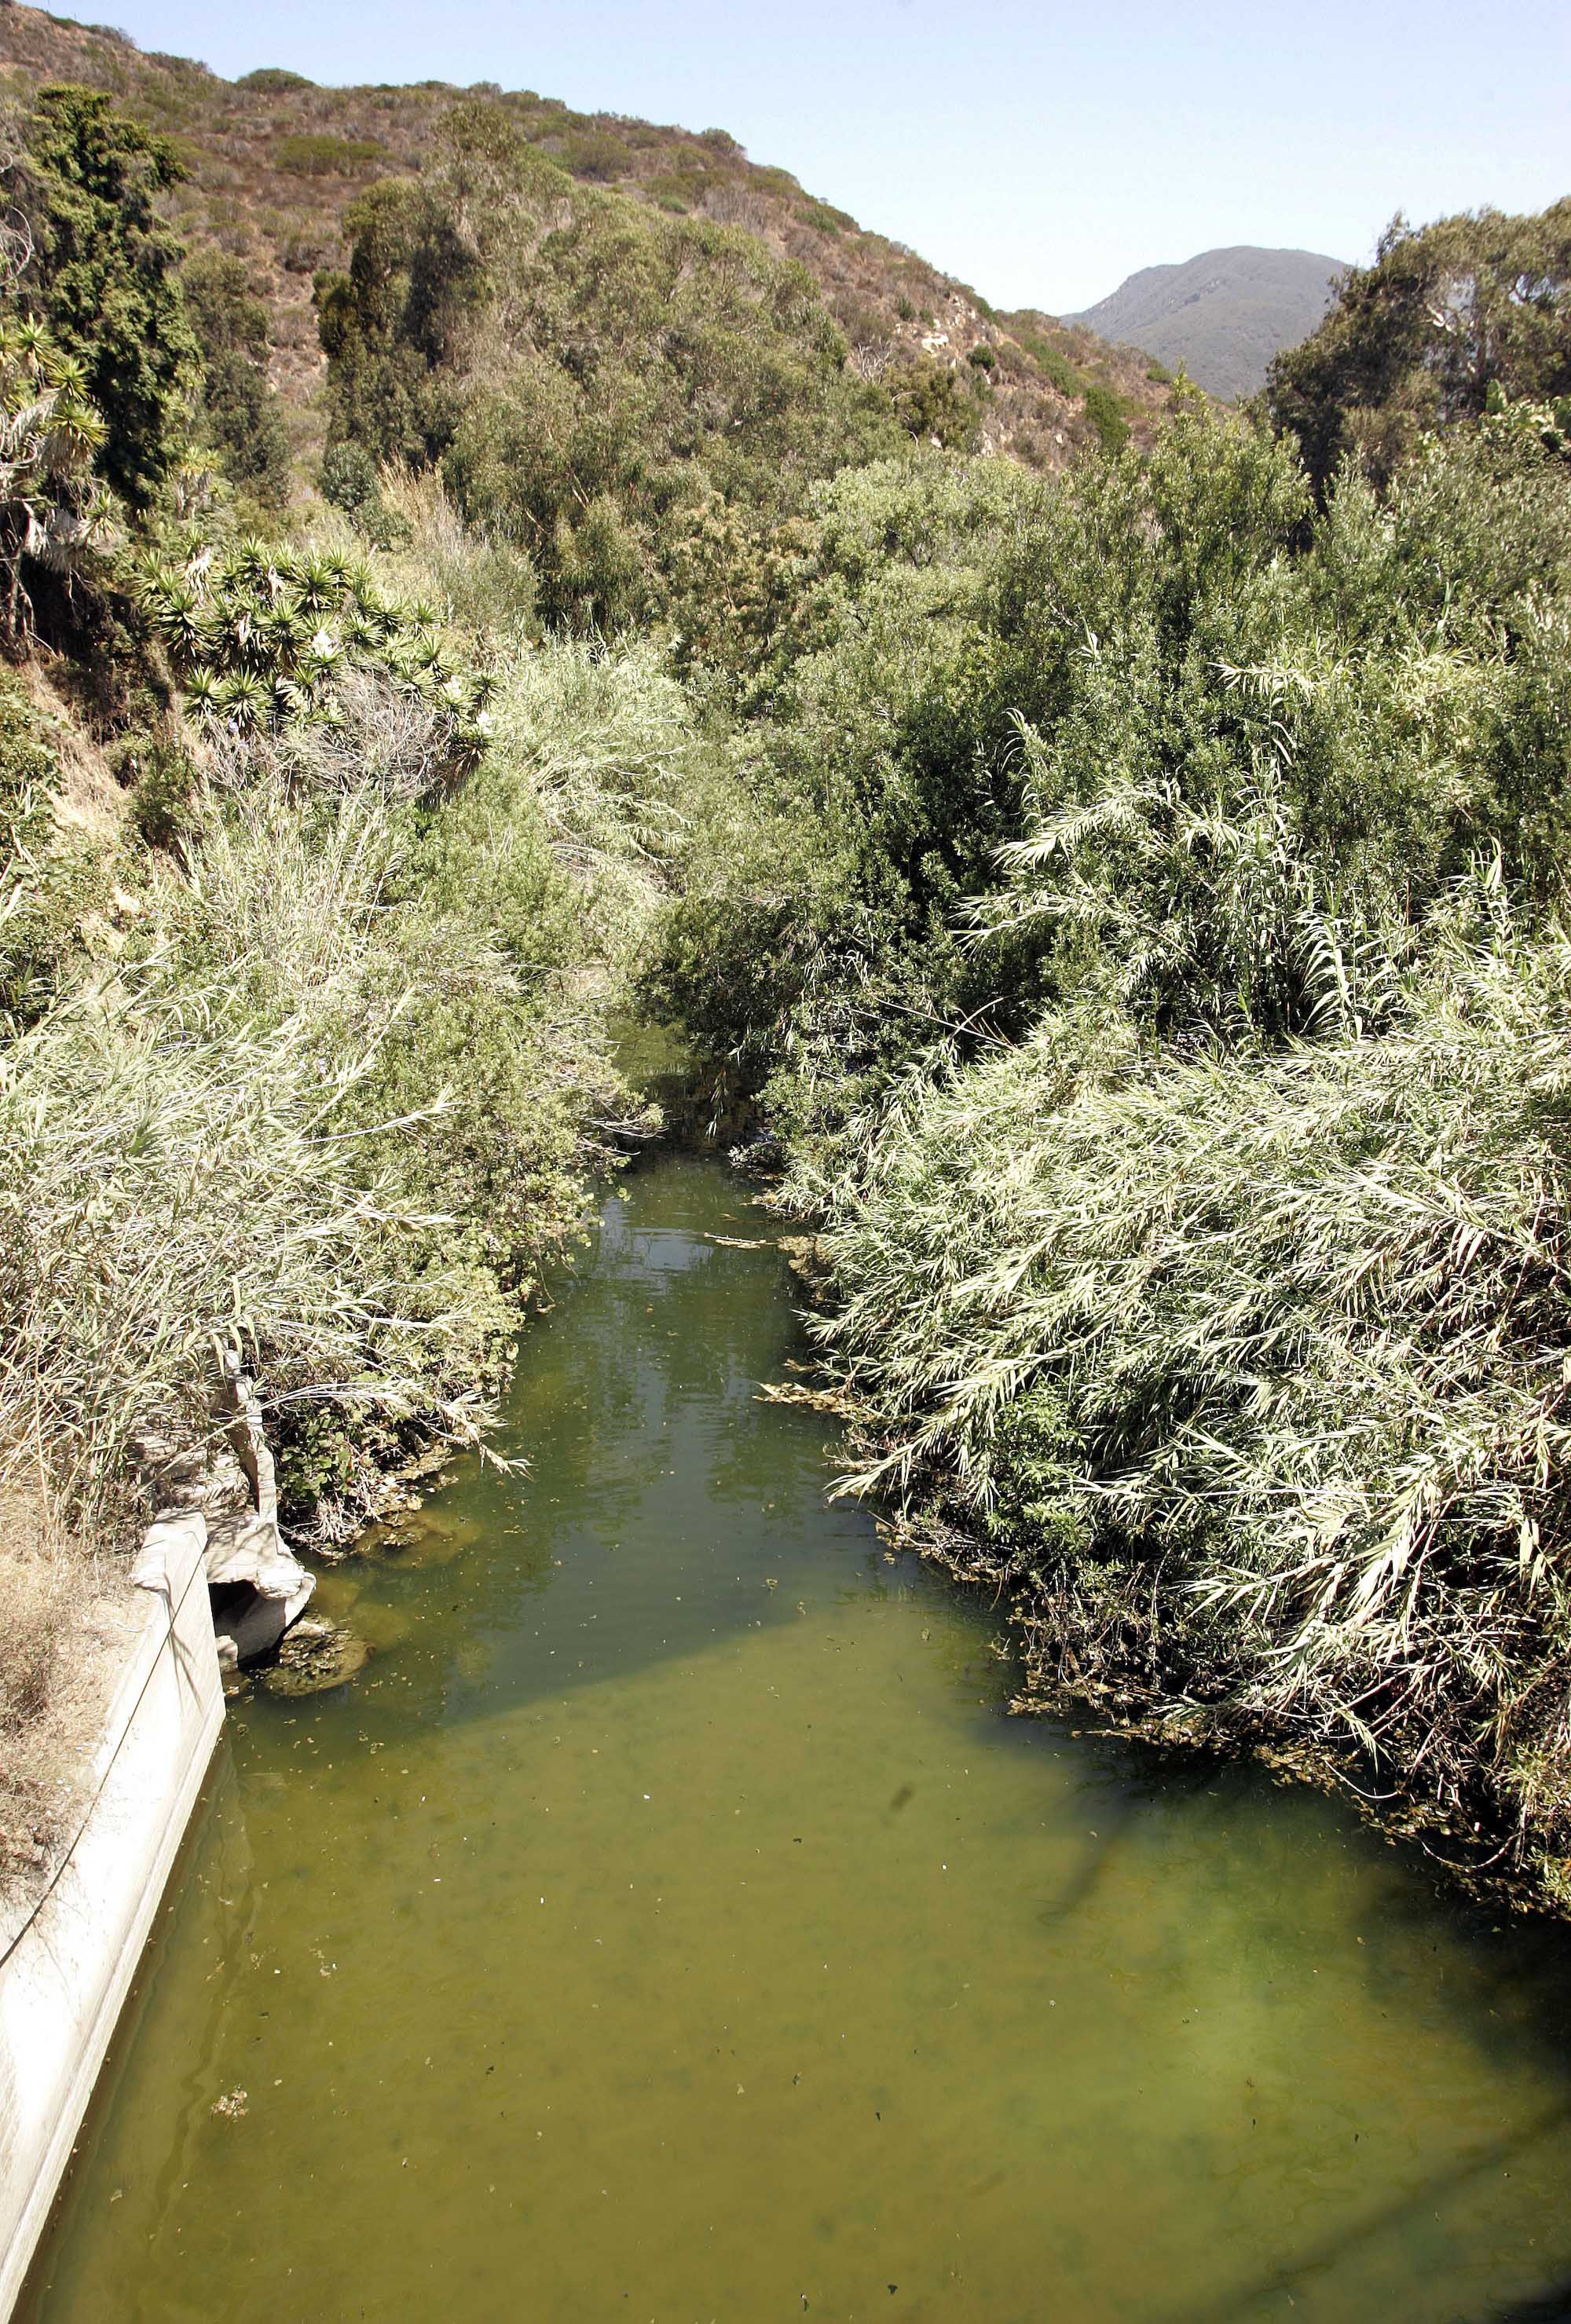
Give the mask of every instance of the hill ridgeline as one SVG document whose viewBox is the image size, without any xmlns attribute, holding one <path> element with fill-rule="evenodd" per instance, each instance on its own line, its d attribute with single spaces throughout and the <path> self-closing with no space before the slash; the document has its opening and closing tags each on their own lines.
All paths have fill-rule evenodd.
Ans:
<svg viewBox="0 0 1571 2324">
<path fill-rule="evenodd" d="M 1332 302 L 1336 280 L 1346 272 L 1345 263 L 1320 253 L 1241 246 L 1206 251 L 1184 263 L 1139 270 L 1106 299 L 1065 320 L 1114 342 L 1137 347 L 1171 368 L 1182 364 L 1193 380 L 1208 392 L 1228 400 L 1248 395 L 1264 386 L 1270 359 L 1315 331 Z"/>
</svg>

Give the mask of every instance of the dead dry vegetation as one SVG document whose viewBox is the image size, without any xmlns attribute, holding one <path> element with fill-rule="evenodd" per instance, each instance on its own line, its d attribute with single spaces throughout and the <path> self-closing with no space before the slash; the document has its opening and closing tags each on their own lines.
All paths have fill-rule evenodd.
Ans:
<svg viewBox="0 0 1571 2324">
<path fill-rule="evenodd" d="M 121 1667 L 116 1650 L 134 1623 L 138 1603 L 122 1563 L 101 1556 L 89 1542 L 49 1518 L 41 1495 L 9 1487 L 0 1496 L 0 1932 L 27 1907 L 72 1837 L 84 1801 L 92 1748 Z"/>
</svg>

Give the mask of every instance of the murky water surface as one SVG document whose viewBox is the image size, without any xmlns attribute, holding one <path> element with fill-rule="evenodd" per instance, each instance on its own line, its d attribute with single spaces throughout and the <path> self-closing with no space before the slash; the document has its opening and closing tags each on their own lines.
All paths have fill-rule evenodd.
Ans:
<svg viewBox="0 0 1571 2324">
<path fill-rule="evenodd" d="M 793 1346 L 790 1283 L 778 1253 L 710 1240 L 772 1231 L 716 1168 L 667 1158 L 633 1178 L 520 1366 L 510 1447 L 531 1459 L 527 1475 L 462 1465 L 434 1498 L 408 1551 L 341 1569 L 321 1592 L 377 1649 L 357 1684 L 293 1704 L 262 1697 L 240 1709 L 23 2315 L 32 2324 L 299 2324 L 323 2319 L 768 2324 L 807 2317 L 1018 2324 L 1281 2318 L 1318 2324 L 1557 2315 L 1571 2266 L 1571 1946 L 1443 1902 L 1420 1865 L 1372 1840 L 1331 1804 L 1244 1769 L 1166 1759 L 1008 1717 L 998 1620 L 881 1545 L 866 1516 L 824 1506 L 823 1419 L 754 1397 Z"/>
</svg>

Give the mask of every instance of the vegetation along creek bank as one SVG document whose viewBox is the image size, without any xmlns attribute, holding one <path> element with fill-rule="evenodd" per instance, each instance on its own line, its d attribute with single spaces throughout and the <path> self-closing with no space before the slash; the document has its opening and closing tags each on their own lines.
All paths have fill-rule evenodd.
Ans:
<svg viewBox="0 0 1571 2324">
<path fill-rule="evenodd" d="M 699 1114 L 753 1183 L 816 1227 L 812 1392 L 846 1424 L 839 1484 L 1016 1600 L 1036 1697 L 1063 1684 L 1189 1741 L 1263 1744 L 1399 1803 L 1440 1853 L 1557 1910 L 1571 1903 L 1571 1599 L 1566 1580 L 1567 828 L 1571 706 L 1571 212 L 1398 224 L 1255 403 L 1234 409 L 1030 314 L 1003 315 L 709 134 L 633 133 L 488 89 L 318 93 L 284 72 L 233 83 L 29 9 L 4 10 L 0 293 L 0 1540 L 5 1854 L 25 1884 L 69 1833 L 79 1611 L 114 1587 L 139 1525 L 207 1446 L 225 1367 L 255 1379 L 289 1538 L 304 1553 L 354 1542 L 408 1464 L 488 1443 L 553 1268 L 661 1119 L 617 1062 L 628 1016 L 680 1038 Z"/>
<path fill-rule="evenodd" d="M 307 2316 L 633 2316 L 1264 2319 L 1289 2311 L 1316 2324 L 1451 2324 L 1543 2315 L 1570 2274 L 1571 2049 L 1564 1930 L 1437 1895 L 1432 1867 L 1372 1838 L 1335 1801 L 1202 1753 L 1163 1753 L 1006 1714 L 1019 1676 L 986 1604 L 888 1545 L 865 1508 L 824 1505 L 823 1415 L 758 1392 L 806 1357 L 787 1263 L 745 1189 L 711 1159 L 654 1153 L 604 1200 L 590 1248 L 552 1279 L 550 1326 L 528 1333 L 493 1443 L 528 1469 L 459 1455 L 420 1509 L 321 1577 L 318 1600 L 375 1648 L 354 1683 L 291 1699 L 263 1688 L 232 1708 L 207 1796 L 19 2314 L 20 2324 L 119 2314 L 193 2324 L 221 2300 L 231 2324 Z"/>
</svg>

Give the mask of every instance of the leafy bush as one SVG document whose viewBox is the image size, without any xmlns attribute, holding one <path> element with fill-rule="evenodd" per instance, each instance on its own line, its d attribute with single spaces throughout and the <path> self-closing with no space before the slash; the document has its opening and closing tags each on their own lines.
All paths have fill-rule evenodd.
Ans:
<svg viewBox="0 0 1571 2324">
<path fill-rule="evenodd" d="M 1571 945 L 1559 932 L 1523 945 L 1485 890 L 1482 919 L 1439 940 L 1387 1034 L 1276 1053 L 1158 1060 L 1114 1021 L 1049 1016 L 1029 1043 L 908 1104 L 825 1241 L 840 1302 L 824 1334 L 837 1380 L 867 1410 L 873 1443 L 857 1481 L 936 1489 L 1063 1608 L 1099 1572 L 1119 1611 L 1095 1639 L 1077 1621 L 1065 1635 L 1081 1682 L 1139 1680 L 1148 1699 L 1203 1704 L 1221 1732 L 1260 1726 L 1423 1766 L 1425 1787 L 1451 1818 L 1518 1826 L 1519 1846 L 1559 1856 L 1567 1849 L 1567 1544 L 1556 1477 L 1568 1452 L 1564 1370 L 1566 1035 L 1571 1029 Z"/>
<path fill-rule="evenodd" d="M 132 790 L 132 814 L 137 835 L 150 847 L 171 849 L 194 831 L 198 776 L 193 761 L 184 748 L 160 736 L 124 738 L 116 752 L 116 770 L 122 780 L 129 780 Z"/>
<path fill-rule="evenodd" d="M 1116 391 L 1101 383 L 1093 382 L 1085 388 L 1083 400 L 1085 412 L 1104 453 L 1114 456 L 1128 444 L 1130 433 L 1128 422 Z"/>
<path fill-rule="evenodd" d="M 604 1019 L 672 835 L 674 790 L 692 749 L 680 696 L 647 654 L 617 661 L 570 648 L 533 657 L 505 694 L 498 742 L 459 789 L 430 794 L 430 707 L 367 659 L 337 677 L 333 718 L 217 727 L 176 835 L 180 871 L 148 881 L 131 937 L 116 940 L 110 976 L 61 979 L 0 1058 L 0 1476 L 44 1474 L 56 1504 L 94 1525 L 116 1523 L 146 1464 L 204 1432 L 213 1338 L 240 1342 L 262 1383 L 293 1520 L 331 1531 L 353 1526 L 376 1493 L 376 1466 L 415 1441 L 472 1435 L 502 1381 L 540 1263 L 579 1225 L 589 1175 L 615 1162 L 611 1136 L 633 1110 L 609 1061 Z M 217 581 L 213 599 L 236 633 L 254 614 L 232 575 Z M 14 755 L 21 787 L 43 762 L 25 732 Z M 10 936 L 14 893 L 31 872 L 15 862 L 0 926 Z"/>
<path fill-rule="evenodd" d="M 1291 445 L 1185 395 L 1157 447 L 1045 485 L 929 458 L 844 477 L 817 497 L 781 594 L 713 687 L 744 713 L 736 787 L 698 818 L 649 990 L 705 1049 L 724 1099 L 757 1093 L 790 1151 L 787 1194 L 827 1213 L 826 1356 L 859 1421 L 857 1483 L 968 1529 L 955 1557 L 1021 1582 L 1039 1663 L 1206 1733 L 1294 1734 L 1317 1750 L 1376 1750 L 1459 1830 L 1483 1822 L 1564 1889 L 1570 1631 L 1562 1522 L 1566 1038 L 1571 1031 L 1571 945 L 1560 929 L 1571 711 L 1571 466 L 1557 410 L 1508 403 L 1416 447 L 1383 491 L 1345 470 L 1318 509 Z"/>
<path fill-rule="evenodd" d="M 966 392 L 953 370 L 925 354 L 892 369 L 887 377 L 894 412 L 901 427 L 919 443 L 929 443 L 947 450 L 973 449 L 978 435 L 980 416 L 977 405 Z"/>
<path fill-rule="evenodd" d="M 105 423 L 98 461 L 108 482 L 135 505 L 146 505 L 180 449 L 183 400 L 198 372 L 198 348 L 183 309 L 178 274 L 182 247 L 160 216 L 162 198 L 184 175 L 172 145 L 115 111 L 106 96 L 83 88 L 43 89 L 24 127 L 25 149 L 11 171 L 11 196 L 27 226 L 32 250 L 18 289 L 24 307 L 44 322 L 61 353 L 80 364 L 87 397 Z"/>
<path fill-rule="evenodd" d="M 356 176 L 387 161 L 385 151 L 375 140 L 345 139 L 328 133 L 291 133 L 276 140 L 272 157 L 277 169 L 302 177 Z"/>
<path fill-rule="evenodd" d="M 1493 385 L 1513 397 L 1550 401 L 1571 393 L 1571 198 L 1535 216 L 1511 217 L 1491 209 L 1444 218 L 1418 230 L 1398 217 L 1382 237 L 1374 266 L 1350 271 L 1325 322 L 1300 346 L 1276 356 L 1266 390 L 1275 423 L 1296 437 L 1317 490 L 1322 491 L 1349 452 L 1363 457 L 1378 478 L 1387 479 L 1422 431 L 1481 416 Z"/>
<path fill-rule="evenodd" d="M 218 456 L 226 476 L 262 507 L 281 509 L 288 496 L 290 462 L 288 438 L 279 399 L 268 383 L 268 320 L 265 308 L 250 291 L 245 266 L 239 260 L 211 250 L 188 262 L 181 276 L 185 304 L 202 355 L 203 378 L 199 435 Z"/>
<path fill-rule="evenodd" d="M 1060 394 L 1068 399 L 1079 399 L 1085 393 L 1086 383 L 1064 354 L 1040 333 L 1032 331 L 1015 318 L 1013 327 L 1014 336 L 1039 368 L 1049 379 Z"/>
<path fill-rule="evenodd" d="M 606 630 L 658 611 L 667 591 L 670 549 L 689 510 L 711 493 L 777 516 L 796 508 L 812 482 L 846 460 L 892 447 L 898 434 L 890 395 L 846 370 L 844 345 L 804 272 L 775 259 L 748 235 L 709 224 L 675 222 L 630 197 L 583 188 L 530 147 L 503 108 L 476 102 L 454 108 L 421 181 L 374 187 L 350 217 L 355 245 L 347 274 L 319 280 L 318 303 L 337 437 L 360 444 L 374 459 L 441 465 L 445 484 L 467 523 L 528 555 L 544 618 Z"/>
<path fill-rule="evenodd" d="M 305 77 L 292 70 L 278 68 L 260 68 L 239 77 L 236 86 L 263 95 L 283 95 L 316 86 Z"/>
<path fill-rule="evenodd" d="M 628 171 L 631 157 L 627 148 L 617 135 L 601 127 L 591 127 L 568 134 L 557 141 L 553 158 L 574 177 L 611 183 Z"/>
<path fill-rule="evenodd" d="M 380 472 L 361 444 L 342 439 L 328 447 L 322 465 L 320 484 L 324 498 L 348 515 L 360 536 L 374 547 L 387 549 L 401 544 L 403 537 L 402 522 L 384 496 Z"/>
<path fill-rule="evenodd" d="M 364 1070 L 356 1061 L 325 1087 L 300 1023 L 245 1033 L 226 1018 L 221 989 L 163 990 L 150 977 L 134 1010 L 78 1000 L 51 1013 L 0 1055 L 0 1277 L 8 1324 L 0 1355 L 0 1473 L 42 1465 L 54 1498 L 87 1522 L 111 1522 L 136 1470 L 142 1441 L 171 1435 L 182 1443 L 206 1433 L 207 1355 L 214 1333 L 238 1338 L 265 1370 L 273 1397 L 300 1388 L 347 1397 L 387 1423 L 431 1406 L 455 1432 L 471 1424 L 477 1407 L 468 1350 L 456 1348 L 450 1371 L 433 1344 L 430 1325 L 461 1312 L 455 1278 L 410 1275 L 396 1247 L 401 1221 L 362 1172 L 356 1143 L 322 1130 L 323 1094 L 347 1102 Z"/>
</svg>

